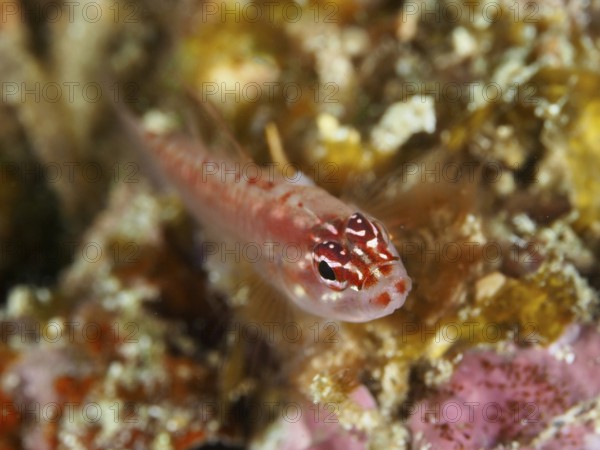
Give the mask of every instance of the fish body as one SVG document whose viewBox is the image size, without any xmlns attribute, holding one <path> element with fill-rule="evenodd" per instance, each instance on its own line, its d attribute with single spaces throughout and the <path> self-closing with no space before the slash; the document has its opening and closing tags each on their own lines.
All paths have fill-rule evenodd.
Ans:
<svg viewBox="0 0 600 450">
<path fill-rule="evenodd" d="M 324 318 L 354 322 L 364 322 L 388 315 L 402 306 L 411 287 L 411 282 L 396 250 L 383 226 L 299 175 L 292 178 L 286 177 L 274 166 L 262 167 L 250 161 L 241 162 L 217 157 L 201 144 L 179 135 L 161 134 L 144 131 L 143 138 L 154 158 L 171 183 L 177 188 L 187 206 L 200 223 L 232 238 L 246 247 L 253 246 L 258 257 L 252 260 L 254 268 L 259 275 L 301 309 Z"/>
</svg>

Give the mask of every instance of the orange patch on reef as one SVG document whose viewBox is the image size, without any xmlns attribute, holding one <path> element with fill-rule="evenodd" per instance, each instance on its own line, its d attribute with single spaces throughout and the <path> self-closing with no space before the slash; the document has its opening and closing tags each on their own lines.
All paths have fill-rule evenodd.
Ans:
<svg viewBox="0 0 600 450">
<path fill-rule="evenodd" d="M 190 430 L 182 436 L 177 438 L 174 443 L 175 449 L 180 450 L 185 450 L 197 445 L 204 443 L 206 440 L 206 433 L 201 430 L 196 431 Z"/>
<path fill-rule="evenodd" d="M 96 380 L 92 377 L 77 378 L 72 376 L 65 375 L 57 377 L 54 381 L 54 388 L 57 394 L 59 395 L 61 402 L 68 403 L 81 403 L 91 388 L 95 381 Z"/>
</svg>

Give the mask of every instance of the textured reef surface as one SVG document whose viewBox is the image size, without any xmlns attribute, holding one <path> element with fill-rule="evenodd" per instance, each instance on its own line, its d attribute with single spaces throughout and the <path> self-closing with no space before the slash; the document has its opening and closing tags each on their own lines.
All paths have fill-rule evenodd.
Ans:
<svg viewBox="0 0 600 450">
<path fill-rule="evenodd" d="M 0 8 L 0 450 L 150 449 L 423 450 L 595 450 L 600 448 L 600 331 L 598 327 L 600 268 L 600 0 L 385 1 L 381 0 L 258 1 L 114 0 L 67 2 L 6 0 Z M 388 229 L 414 285 L 404 306 L 387 317 L 361 325 L 307 316 L 275 299 L 275 306 L 256 300 L 271 297 L 252 272 L 248 249 L 200 227 L 156 167 L 143 158 L 143 144 L 132 138 L 122 117 L 125 109 L 155 127 L 172 127 L 226 154 L 247 153 L 257 162 L 299 169 L 319 186 L 379 219 Z"/>
</svg>

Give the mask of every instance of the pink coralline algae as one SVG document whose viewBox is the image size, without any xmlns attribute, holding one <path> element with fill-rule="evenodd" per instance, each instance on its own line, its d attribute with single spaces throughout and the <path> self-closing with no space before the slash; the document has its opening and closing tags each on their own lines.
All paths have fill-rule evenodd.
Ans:
<svg viewBox="0 0 600 450">
<path fill-rule="evenodd" d="M 283 431 L 287 437 L 281 443 L 279 448 L 282 450 L 366 450 L 366 443 L 364 437 L 358 436 L 346 431 L 337 423 L 326 423 L 322 421 L 302 420 L 302 421 L 291 423 L 286 423 Z"/>
<path fill-rule="evenodd" d="M 548 348 L 509 349 L 503 353 L 479 349 L 466 352 L 447 385 L 441 387 L 437 393 L 421 403 L 407 406 L 408 424 L 413 434 L 413 449 L 467 450 L 516 448 L 534 450 L 570 449 L 575 450 L 600 449 L 600 441 L 592 422 L 596 419 L 597 403 L 594 398 L 600 394 L 600 379 L 597 375 L 600 362 L 600 335 L 593 327 L 571 329 L 561 340 Z"/>
<path fill-rule="evenodd" d="M 283 450 L 364 450 L 368 448 L 366 435 L 353 429 L 345 429 L 341 424 L 335 412 L 337 408 L 331 408 L 306 402 L 303 406 L 300 420 L 282 421 L 281 425 L 283 438 L 278 443 L 278 449 Z M 376 402 L 365 386 L 361 385 L 352 392 L 350 397 L 360 409 L 367 411 L 376 408 Z"/>
</svg>

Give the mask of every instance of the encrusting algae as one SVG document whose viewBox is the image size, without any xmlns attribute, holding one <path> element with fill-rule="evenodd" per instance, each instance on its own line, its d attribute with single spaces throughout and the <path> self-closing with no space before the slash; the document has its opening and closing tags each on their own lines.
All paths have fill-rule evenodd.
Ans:
<svg viewBox="0 0 600 450">
<path fill-rule="evenodd" d="M 199 449 L 204 448 L 303 449 L 590 449 L 598 447 L 598 306 L 600 239 L 599 104 L 599 2 L 403 2 L 212 2 L 172 4 L 146 0 L 138 4 L 99 2 L 103 20 L 86 20 L 78 6 L 52 20 L 41 5 L 5 1 L 11 13 L 0 30 L 4 100 L 0 106 L 0 251 L 0 285 L 5 299 L 0 310 L 0 449 Z M 297 311 L 257 280 L 236 243 L 197 225 L 177 191 L 164 182 L 164 167 L 149 164 L 122 122 L 125 114 L 150 117 L 214 151 L 284 168 L 290 178 L 301 172 L 331 194 L 382 221 L 413 283 L 404 306 L 378 320 L 353 324 Z M 71 101 L 64 83 L 92 84 L 103 93 L 94 103 L 77 88 Z M 64 89 L 55 101 L 44 86 Z"/>
</svg>

